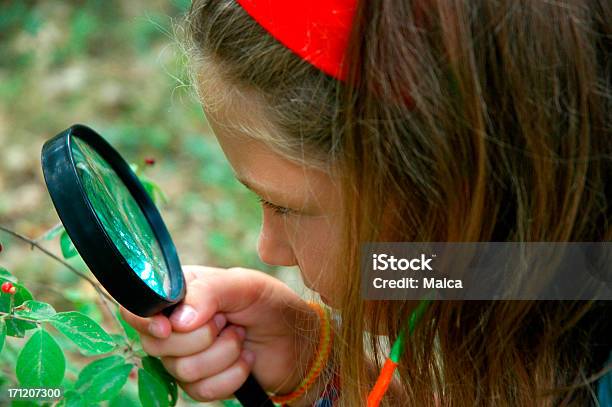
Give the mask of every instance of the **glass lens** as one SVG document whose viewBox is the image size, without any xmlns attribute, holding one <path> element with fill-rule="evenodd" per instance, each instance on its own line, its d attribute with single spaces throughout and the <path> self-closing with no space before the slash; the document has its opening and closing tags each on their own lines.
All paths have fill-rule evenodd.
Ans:
<svg viewBox="0 0 612 407">
<path fill-rule="evenodd" d="M 170 290 L 169 272 L 160 246 L 150 225 L 138 204 L 117 174 L 103 158 L 89 145 L 79 138 L 73 137 L 71 150 L 75 161 L 77 172 L 81 180 L 88 198 L 106 231 L 119 251 L 127 261 L 130 266 L 150 288 L 163 297 L 169 297 Z"/>
</svg>

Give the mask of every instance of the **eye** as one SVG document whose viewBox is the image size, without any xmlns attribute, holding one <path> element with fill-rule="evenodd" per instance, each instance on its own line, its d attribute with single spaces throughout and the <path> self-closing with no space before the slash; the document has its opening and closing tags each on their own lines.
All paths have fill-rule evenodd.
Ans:
<svg viewBox="0 0 612 407">
<path fill-rule="evenodd" d="M 264 206 L 274 210 L 275 213 L 279 215 L 285 215 L 289 214 L 293 212 L 292 209 L 276 205 L 260 197 L 258 197 L 259 202 Z"/>
</svg>

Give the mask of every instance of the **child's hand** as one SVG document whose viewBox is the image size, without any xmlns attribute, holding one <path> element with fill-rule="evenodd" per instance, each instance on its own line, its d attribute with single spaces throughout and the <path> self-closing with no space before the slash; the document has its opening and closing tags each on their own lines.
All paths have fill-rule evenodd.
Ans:
<svg viewBox="0 0 612 407">
<path fill-rule="evenodd" d="M 225 269 L 197 266 L 185 266 L 184 271 L 187 282 L 187 294 L 185 300 L 173 313 L 169 319 L 161 314 L 148 318 L 141 318 L 122 308 L 121 312 L 126 321 L 139 331 L 144 351 L 151 355 L 160 357 L 167 370 L 176 378 L 183 389 L 193 398 L 200 401 L 211 401 L 230 397 L 240 387 L 251 371 L 266 390 L 281 393 L 289 393 L 296 387 L 316 348 L 318 323 L 317 314 L 289 288 L 279 280 L 258 271 L 238 268 Z"/>
</svg>

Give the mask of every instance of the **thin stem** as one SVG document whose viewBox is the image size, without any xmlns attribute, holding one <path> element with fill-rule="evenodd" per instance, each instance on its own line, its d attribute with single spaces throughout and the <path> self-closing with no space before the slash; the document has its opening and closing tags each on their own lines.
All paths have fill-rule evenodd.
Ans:
<svg viewBox="0 0 612 407">
<path fill-rule="evenodd" d="M 65 295 L 60 291 L 52 287 L 35 282 L 28 282 L 28 286 L 38 287 L 42 287 L 44 286 L 47 293 L 51 292 L 59 297 L 65 297 Z M 104 297 L 98 297 L 101 304 L 110 315 L 111 318 L 115 318 L 120 325 L 121 325 L 116 314 L 112 312 L 111 307 L 105 299 Z M 124 335 L 129 344 L 130 341 L 126 334 Z M 124 331 L 122 326 L 119 330 L 122 334 Z"/>
<path fill-rule="evenodd" d="M 98 283 L 65 261 L 42 246 L 37 242 L 27 237 L 4 226 L 0 225 L 0 230 L 1 230 L 31 245 L 31 248 L 36 248 L 45 254 L 63 265 L 79 277 L 85 280 L 94 288 L 99 295 L 99 300 L 110 316 L 117 328 L 119 333 L 123 333 L 127 341 L 127 346 L 131 353 L 133 350 L 133 345 L 130 339 L 125 333 L 119 317 L 112 310 L 109 302 L 114 305 L 117 305 L 116 301 L 102 289 Z M 53 229 L 57 228 L 56 225 Z"/>
<path fill-rule="evenodd" d="M 113 298 L 104 291 L 102 289 L 98 283 L 59 257 L 40 245 L 38 242 L 31 239 L 4 226 L 0 225 L 0 230 L 1 230 L 31 245 L 31 248 L 36 248 L 42 252 L 60 263 L 81 278 L 87 281 L 96 291 L 100 297 L 100 302 L 110 315 L 110 317 L 116 325 L 120 333 L 124 332 L 123 327 L 116 314 L 111 309 L 107 301 L 109 301 L 113 304 L 117 304 Z M 125 336 L 128 342 L 128 347 L 131 351 L 133 349 L 129 339 L 126 334 Z M 57 228 L 56 225 L 53 229 Z"/>
<path fill-rule="evenodd" d="M 10 296 L 9 303 L 9 312 L 11 316 L 14 312 L 14 295 L 11 294 Z"/>
<path fill-rule="evenodd" d="M 13 319 L 21 320 L 26 322 L 30 322 L 34 323 L 39 324 L 44 321 L 38 320 L 36 320 L 15 315 L 12 313 L 8 313 L 0 312 L 0 318 L 1 316 L 3 320 L 4 319 L 7 317 L 9 317 Z"/>
<path fill-rule="evenodd" d="M 45 248 L 35 241 L 4 226 L 0 225 L 0 230 L 13 236 L 25 242 L 30 244 L 32 248 L 36 248 L 48 256 L 52 258 L 62 264 L 75 274 L 81 278 L 85 280 L 94 287 L 99 294 L 107 299 L 112 302 L 114 302 L 113 298 L 102 290 L 96 282 L 88 276 L 77 269 L 62 259 Z"/>
</svg>

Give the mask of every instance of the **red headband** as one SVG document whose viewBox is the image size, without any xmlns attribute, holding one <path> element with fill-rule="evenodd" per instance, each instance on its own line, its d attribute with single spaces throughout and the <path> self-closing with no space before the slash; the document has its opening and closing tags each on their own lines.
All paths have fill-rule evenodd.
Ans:
<svg viewBox="0 0 612 407">
<path fill-rule="evenodd" d="M 283 0 L 236 0 L 240 5 L 267 31 L 280 42 L 302 58 L 324 72 L 340 80 L 345 80 L 347 64 L 343 64 L 354 13 L 356 6 L 356 0 L 305 0 L 301 1 Z"/>
</svg>

